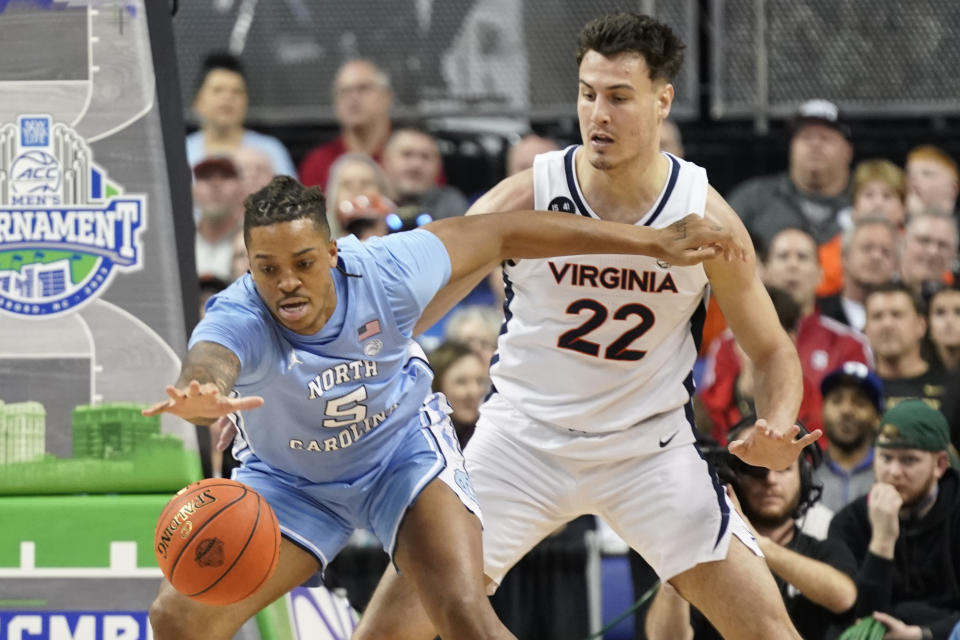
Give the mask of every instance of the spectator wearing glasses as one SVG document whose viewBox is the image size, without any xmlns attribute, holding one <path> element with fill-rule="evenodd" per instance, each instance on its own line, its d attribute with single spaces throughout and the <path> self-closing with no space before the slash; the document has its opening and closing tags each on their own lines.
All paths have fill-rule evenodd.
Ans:
<svg viewBox="0 0 960 640">
<path fill-rule="evenodd" d="M 336 117 L 340 127 L 340 136 L 309 151 L 300 164 L 299 173 L 301 182 L 307 186 L 327 184 L 332 166 L 339 157 L 347 152 L 370 155 L 378 163 L 391 131 L 391 112 L 394 94 L 387 74 L 371 61 L 363 59 L 353 59 L 344 63 L 336 74 L 332 91 Z"/>
</svg>

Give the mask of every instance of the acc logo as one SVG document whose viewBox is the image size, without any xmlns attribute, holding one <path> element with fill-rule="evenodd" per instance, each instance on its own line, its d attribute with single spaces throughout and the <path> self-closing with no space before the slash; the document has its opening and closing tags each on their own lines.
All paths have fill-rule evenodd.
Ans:
<svg viewBox="0 0 960 640">
<path fill-rule="evenodd" d="M 70 311 L 100 295 L 117 272 L 131 272 L 142 268 L 141 234 L 146 227 L 145 196 L 124 194 L 122 187 L 110 181 L 105 171 L 93 162 L 92 153 L 85 140 L 67 125 L 53 122 L 50 115 L 20 115 L 16 124 L 0 124 L 0 311 L 19 316 L 54 316 Z"/>
</svg>

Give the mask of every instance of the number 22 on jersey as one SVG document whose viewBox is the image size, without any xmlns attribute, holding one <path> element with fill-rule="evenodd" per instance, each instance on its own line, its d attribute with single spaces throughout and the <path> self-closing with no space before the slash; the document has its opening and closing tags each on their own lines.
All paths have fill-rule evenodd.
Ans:
<svg viewBox="0 0 960 640">
<path fill-rule="evenodd" d="M 638 303 L 626 303 L 615 310 L 612 316 L 613 321 L 623 321 L 638 317 L 640 321 L 633 325 L 605 347 L 602 357 L 609 360 L 636 361 L 641 359 L 646 355 L 646 351 L 629 348 L 633 342 L 641 337 L 654 326 L 655 318 L 653 311 L 645 305 Z M 606 322 L 610 314 L 607 307 L 594 299 L 584 298 L 573 301 L 566 309 L 567 314 L 579 315 L 583 310 L 593 313 L 583 324 L 560 335 L 557 342 L 558 347 L 572 350 L 595 357 L 600 357 L 601 345 L 584 338 Z"/>
</svg>

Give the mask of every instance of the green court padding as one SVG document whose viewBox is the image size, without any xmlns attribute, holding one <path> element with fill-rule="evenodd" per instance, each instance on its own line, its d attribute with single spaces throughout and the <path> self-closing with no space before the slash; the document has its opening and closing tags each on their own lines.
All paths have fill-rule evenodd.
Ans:
<svg viewBox="0 0 960 640">
<path fill-rule="evenodd" d="M 0 529 L 0 568 L 17 568 L 21 566 L 20 545 L 23 541 L 34 542 L 35 568 L 108 568 L 110 564 L 110 543 L 116 541 L 132 541 L 137 543 L 137 568 L 157 568 L 152 546 L 154 530 L 159 514 L 173 495 L 169 494 L 0 497 L 0 510 L 4 524 Z"/>
</svg>

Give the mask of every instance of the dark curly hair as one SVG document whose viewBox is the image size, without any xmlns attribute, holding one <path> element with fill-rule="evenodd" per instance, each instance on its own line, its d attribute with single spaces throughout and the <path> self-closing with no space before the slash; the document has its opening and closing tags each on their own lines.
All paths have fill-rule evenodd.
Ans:
<svg viewBox="0 0 960 640">
<path fill-rule="evenodd" d="M 306 187 L 290 176 L 280 175 L 275 177 L 264 187 L 247 197 L 244 203 L 245 212 L 244 221 L 244 238 L 248 242 L 250 230 L 255 227 L 264 226 L 306 218 L 312 220 L 318 229 L 330 234 L 330 229 L 326 214 L 326 199 L 320 187 Z"/>
<path fill-rule="evenodd" d="M 207 54 L 203 61 L 195 83 L 195 93 L 199 92 L 208 75 L 213 71 L 220 69 L 232 72 L 241 76 L 246 83 L 247 77 L 243 63 L 237 56 L 225 51 L 214 51 Z"/>
<path fill-rule="evenodd" d="M 669 26 L 646 15 L 629 12 L 622 12 L 602 16 L 592 20 L 585 25 L 578 36 L 576 59 L 578 67 L 588 51 L 593 50 L 608 58 L 623 53 L 636 53 L 643 57 L 650 71 L 650 78 L 654 80 L 661 79 L 671 82 L 679 71 L 683 62 L 685 45 Z"/>
</svg>

